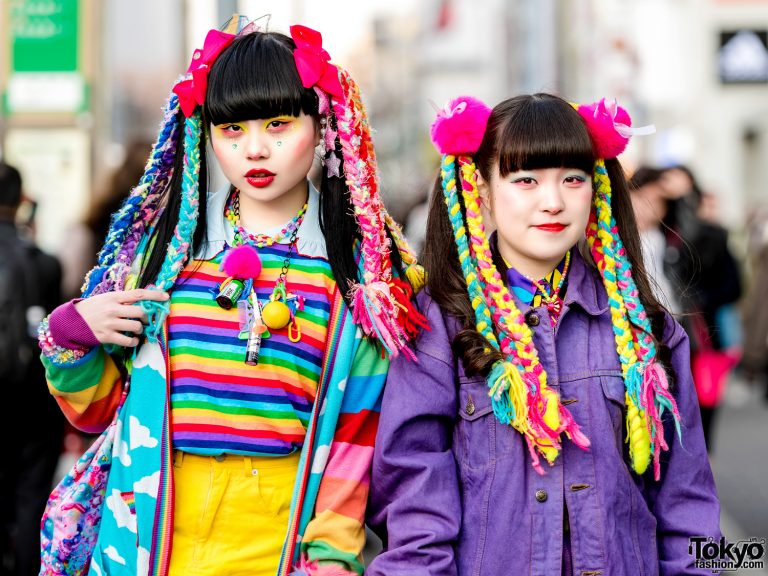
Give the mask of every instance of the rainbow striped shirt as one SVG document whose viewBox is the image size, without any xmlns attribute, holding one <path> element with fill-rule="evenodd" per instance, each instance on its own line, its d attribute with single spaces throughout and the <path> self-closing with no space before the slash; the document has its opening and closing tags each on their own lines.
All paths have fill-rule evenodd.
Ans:
<svg viewBox="0 0 768 576">
<path fill-rule="evenodd" d="M 171 386 L 171 430 L 173 447 L 191 453 L 214 455 L 225 453 L 267 456 L 287 455 L 301 448 L 319 380 L 326 342 L 328 318 L 335 284 L 330 265 L 326 259 L 293 253 L 286 281 L 287 291 L 305 297 L 304 310 L 296 312 L 302 335 L 298 343 L 290 342 L 287 328 L 271 331 L 270 337 L 262 339 L 258 366 L 244 364 L 246 340 L 239 338 L 240 328 L 238 309 L 224 310 L 215 303 L 216 288 L 226 278 L 219 265 L 229 246 L 225 248 L 208 261 L 195 260 L 187 265 L 173 289 L 168 328 L 168 340 Z M 255 289 L 260 301 L 265 302 L 271 294 L 288 250 L 287 243 L 257 249 L 262 261 L 262 273 L 255 282 Z"/>
</svg>

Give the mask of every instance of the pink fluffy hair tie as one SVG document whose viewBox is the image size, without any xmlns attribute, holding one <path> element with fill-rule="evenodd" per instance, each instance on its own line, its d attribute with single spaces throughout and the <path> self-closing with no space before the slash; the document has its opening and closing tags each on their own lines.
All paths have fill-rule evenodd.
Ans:
<svg viewBox="0 0 768 576">
<path fill-rule="evenodd" d="M 437 117 L 431 127 L 431 139 L 440 154 L 447 155 L 470 155 L 476 153 L 484 136 L 491 109 L 479 99 L 469 96 L 460 96 L 449 101 L 445 108 L 438 111 Z"/>
<path fill-rule="evenodd" d="M 620 106 L 613 100 L 607 100 L 603 98 L 598 102 L 588 105 L 578 106 L 578 111 L 585 122 L 592 141 L 595 152 L 599 158 L 608 159 L 614 159 L 624 151 L 632 135 L 648 135 L 655 132 L 655 127 L 652 125 L 634 128 L 630 117 L 626 110 Z"/>
</svg>

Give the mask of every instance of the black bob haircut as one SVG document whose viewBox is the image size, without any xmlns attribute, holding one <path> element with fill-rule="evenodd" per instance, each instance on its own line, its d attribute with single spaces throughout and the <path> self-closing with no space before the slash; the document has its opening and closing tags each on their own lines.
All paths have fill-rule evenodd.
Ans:
<svg viewBox="0 0 768 576">
<path fill-rule="evenodd" d="M 302 112 L 312 117 L 319 123 L 319 99 L 313 88 L 303 88 L 292 54 L 296 46 L 291 37 L 275 32 L 254 32 L 237 38 L 218 57 L 211 68 L 203 111 L 204 133 L 208 124 L 217 124 L 286 115 L 297 116 Z M 323 169 L 320 185 L 320 226 L 325 238 L 327 253 L 334 277 L 346 302 L 350 304 L 348 294 L 350 286 L 358 281 L 359 275 L 354 250 L 360 235 L 351 205 L 350 195 L 342 165 L 339 177 L 331 176 Z M 183 129 L 177 130 L 176 155 L 172 178 L 166 191 L 167 203 L 155 229 L 155 244 L 139 282 L 140 287 L 149 285 L 156 279 L 166 255 L 166 248 L 173 235 L 180 209 L 183 159 Z M 209 189 L 205 138 L 200 140 L 199 214 L 191 249 L 192 253 L 206 241 L 207 216 L 205 199 Z M 391 254 L 393 272 L 404 278 L 403 263 L 391 232 L 387 227 L 387 233 L 392 247 Z M 180 110 L 177 116 L 178 127 L 182 127 L 186 119 Z M 342 158 L 341 145 L 337 137 L 335 145 L 335 154 Z M 330 116 L 331 127 L 335 129 L 335 119 Z"/>
</svg>

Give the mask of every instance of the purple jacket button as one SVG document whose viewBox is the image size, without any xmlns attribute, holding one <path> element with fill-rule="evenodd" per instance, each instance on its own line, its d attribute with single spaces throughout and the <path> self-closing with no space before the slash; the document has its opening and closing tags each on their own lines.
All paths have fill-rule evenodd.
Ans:
<svg viewBox="0 0 768 576">
<path fill-rule="evenodd" d="M 525 319 L 526 323 L 530 326 L 538 326 L 540 322 L 540 319 L 537 313 L 530 311 L 532 312 L 528 312 L 525 316 Z"/>
<path fill-rule="evenodd" d="M 546 491 L 542 489 L 536 491 L 535 496 L 536 500 L 541 503 L 545 502 L 547 500 L 548 496 Z"/>
</svg>

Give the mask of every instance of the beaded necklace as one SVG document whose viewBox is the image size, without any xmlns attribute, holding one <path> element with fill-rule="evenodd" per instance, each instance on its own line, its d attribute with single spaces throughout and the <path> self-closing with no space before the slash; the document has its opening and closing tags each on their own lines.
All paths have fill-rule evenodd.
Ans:
<svg viewBox="0 0 768 576">
<path fill-rule="evenodd" d="M 570 264 L 571 252 L 567 251 L 565 258 L 565 263 L 557 286 L 553 287 L 548 283 L 525 276 L 537 289 L 542 300 L 545 304 L 549 313 L 551 322 L 554 328 L 562 309 L 563 300 L 559 294 L 566 280 Z"/>
<path fill-rule="evenodd" d="M 260 248 L 272 245 L 292 236 L 294 232 L 298 230 L 302 222 L 308 206 L 306 201 L 295 217 L 290 220 L 276 236 L 270 236 L 262 233 L 256 234 L 252 234 L 246 231 L 240 222 L 239 214 L 240 210 L 239 189 L 235 193 L 231 195 L 225 210 L 225 217 L 232 225 L 235 230 L 235 245 L 249 243 Z"/>
</svg>

